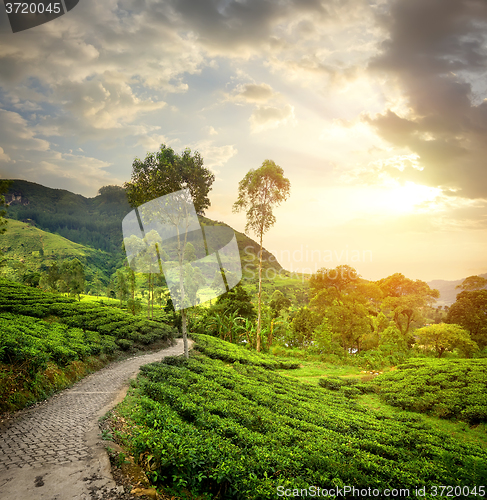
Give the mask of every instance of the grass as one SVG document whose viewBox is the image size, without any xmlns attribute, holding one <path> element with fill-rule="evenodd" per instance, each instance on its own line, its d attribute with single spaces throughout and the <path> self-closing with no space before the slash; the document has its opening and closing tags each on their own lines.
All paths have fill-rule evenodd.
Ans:
<svg viewBox="0 0 487 500">
<path fill-rule="evenodd" d="M 3 234 L 0 243 L 0 251 L 6 260 L 9 267 L 23 267 L 31 271 L 37 270 L 43 265 L 49 265 L 67 259 L 78 258 L 84 266 L 92 271 L 99 270 L 106 274 L 113 261 L 113 256 L 105 252 L 73 242 L 59 235 L 41 230 L 29 224 L 9 219 L 7 232 Z"/>
<path fill-rule="evenodd" d="M 87 295 L 81 294 L 81 302 L 94 302 L 106 304 L 110 305 L 119 306 L 120 304 L 120 300 L 111 298 L 101 295 L 98 296 L 94 295 Z"/>
<path fill-rule="evenodd" d="M 283 375 L 295 378 L 302 382 L 314 385 L 318 385 L 318 380 L 324 377 L 331 376 L 336 377 L 355 378 L 359 379 L 361 375 L 361 368 L 344 365 L 334 365 L 327 363 L 309 361 L 295 360 L 300 363 L 300 368 L 291 371 L 287 370 L 279 370 L 277 371 Z"/>
</svg>

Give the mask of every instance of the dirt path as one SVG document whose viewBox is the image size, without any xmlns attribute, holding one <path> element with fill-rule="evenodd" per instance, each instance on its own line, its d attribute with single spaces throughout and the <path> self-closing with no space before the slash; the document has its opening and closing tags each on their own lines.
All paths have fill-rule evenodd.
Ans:
<svg viewBox="0 0 487 500">
<path fill-rule="evenodd" d="M 122 497 L 121 487 L 117 487 L 110 473 L 110 463 L 98 427 L 98 419 L 123 399 L 127 391 L 130 378 L 134 378 L 142 365 L 160 360 L 164 357 L 183 353 L 183 340 L 179 338 L 175 346 L 153 353 L 134 357 L 112 364 L 80 381 L 72 387 L 57 394 L 44 403 L 21 412 L 11 421 L 0 428 L 0 498 L 7 500 L 93 500 Z"/>
</svg>

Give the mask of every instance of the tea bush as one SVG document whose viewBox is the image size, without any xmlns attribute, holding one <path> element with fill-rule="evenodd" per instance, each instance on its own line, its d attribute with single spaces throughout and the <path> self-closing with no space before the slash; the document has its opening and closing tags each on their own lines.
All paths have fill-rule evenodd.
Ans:
<svg viewBox="0 0 487 500">
<path fill-rule="evenodd" d="M 442 418 L 466 420 L 469 424 L 474 424 L 487 421 L 487 359 L 416 359 L 398 366 L 396 370 L 384 373 L 366 384 L 375 390 L 386 403 L 412 411 L 430 413 Z"/>
<path fill-rule="evenodd" d="M 248 350 L 242 347 L 232 343 L 222 341 L 216 337 L 200 334 L 191 334 L 196 344 L 195 348 L 210 358 L 223 360 L 231 363 L 238 362 L 242 364 L 246 364 L 263 367 L 269 369 L 292 369 L 299 368 L 299 363 L 289 361 L 285 359 L 273 357 L 272 355 L 260 354 L 254 351 Z"/>
<path fill-rule="evenodd" d="M 49 323 L 40 319 L 8 313 L 0 313 L 0 363 L 9 364 L 18 364 L 27 362 L 38 370 L 45 369 L 49 360 L 63 367 L 71 361 L 84 359 L 89 356 L 104 353 L 110 354 L 118 348 L 114 337 L 106 335 L 101 335 L 96 332 L 86 332 L 79 328 L 71 328 L 64 324 L 56 323 Z"/>
<path fill-rule="evenodd" d="M 378 410 L 367 409 L 340 393 L 305 384 L 265 368 L 257 363 L 227 362 L 197 352 L 188 360 L 173 358 L 143 367 L 132 395 L 118 408 L 129 423 L 131 431 L 123 436 L 135 457 L 151 456 L 151 477 L 157 484 L 172 488 L 174 492 L 184 489 L 201 498 L 252 499 L 277 499 L 277 487 L 295 488 L 344 486 L 388 488 L 411 488 L 436 485 L 481 485 L 487 483 L 487 451 L 476 445 L 466 445 L 426 424 L 420 416 L 412 414 L 387 414 Z M 222 353 L 231 348 L 221 341 L 212 345 L 213 353 L 218 350 Z M 241 348 L 241 359 L 246 359 L 247 351 Z M 197 338 L 198 347 L 203 340 Z"/>
<path fill-rule="evenodd" d="M 8 312 L 20 315 L 42 318 L 53 318 L 71 327 L 97 332 L 102 335 L 106 335 L 140 344 L 149 344 L 159 339 L 168 340 L 174 337 L 174 328 L 166 324 L 153 321 L 104 305 L 95 303 L 80 303 L 70 298 L 64 297 L 58 294 L 49 293 L 33 288 L 24 286 L 4 279 L 0 279 L 0 312 Z M 127 349 L 128 342 L 119 344 Z"/>
</svg>

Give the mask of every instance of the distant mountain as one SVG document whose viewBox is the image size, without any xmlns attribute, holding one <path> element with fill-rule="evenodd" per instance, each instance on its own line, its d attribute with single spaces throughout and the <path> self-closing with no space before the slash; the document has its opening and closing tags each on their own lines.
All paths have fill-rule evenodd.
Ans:
<svg viewBox="0 0 487 500">
<path fill-rule="evenodd" d="M 8 222 L 7 231 L 0 236 L 0 259 L 6 265 L 6 269 L 10 268 L 12 273 L 22 275 L 44 271 L 55 262 L 76 258 L 81 261 L 85 269 L 86 278 L 91 281 L 97 270 L 105 276 L 106 282 L 116 268 L 116 260 L 112 255 L 100 250 L 73 242 L 58 235 L 43 231 L 30 224 L 10 219 Z"/>
<path fill-rule="evenodd" d="M 117 186 L 106 186 L 100 189 L 98 196 L 90 199 L 66 190 L 49 188 L 32 182 L 14 179 L 5 197 L 7 205 L 7 217 L 32 225 L 38 228 L 61 236 L 75 243 L 103 251 L 108 261 L 106 267 L 120 267 L 125 256 L 122 247 L 122 220 L 132 209 L 127 201 L 124 189 Z M 255 268 L 258 263 L 257 255 L 259 248 L 259 244 L 241 232 L 235 231 L 242 261 L 248 271 Z M 273 255 L 264 249 L 263 253 L 264 267 L 279 270 L 283 269 Z M 203 217 L 200 217 L 201 224 L 210 226 L 226 224 Z"/>
<path fill-rule="evenodd" d="M 434 280 L 427 283 L 433 289 L 438 289 L 440 293 L 440 297 L 437 301 L 436 305 L 449 306 L 456 301 L 456 297 L 461 291 L 461 289 L 456 289 L 456 286 L 460 285 L 464 280 L 465 278 L 453 281 L 441 280 Z M 482 277 L 487 278 L 487 273 L 478 275 Z"/>
</svg>

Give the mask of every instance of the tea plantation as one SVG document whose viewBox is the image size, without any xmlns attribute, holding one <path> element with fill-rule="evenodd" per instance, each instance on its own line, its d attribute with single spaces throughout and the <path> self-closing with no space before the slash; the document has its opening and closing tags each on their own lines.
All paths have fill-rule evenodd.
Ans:
<svg viewBox="0 0 487 500">
<path fill-rule="evenodd" d="M 118 353 L 132 348 L 143 349 L 157 341 L 172 341 L 174 329 L 165 324 L 133 316 L 121 310 L 95 303 L 79 303 L 73 299 L 31 288 L 0 278 L 0 411 L 12 411 L 49 396 L 56 390 L 62 389 L 91 371 L 99 369 Z"/>
<path fill-rule="evenodd" d="M 105 335 L 113 336 L 119 347 L 125 350 L 134 345 L 147 345 L 159 339 L 171 339 L 175 330 L 166 324 L 148 320 L 139 316 L 135 316 L 115 308 L 95 303 L 80 303 L 73 299 L 56 294 L 44 292 L 39 289 L 27 287 L 11 281 L 0 279 L 0 312 L 9 312 L 17 315 L 48 319 L 58 321 L 71 327 L 75 327 Z"/>
<path fill-rule="evenodd" d="M 412 496 L 415 487 L 427 486 L 427 498 L 442 498 L 431 494 L 431 487 L 439 485 L 465 486 L 463 498 L 482 498 L 473 487 L 487 484 L 487 450 L 476 445 L 467 445 L 425 423 L 421 416 L 410 413 L 389 414 L 369 409 L 340 393 L 305 384 L 277 373 L 258 359 L 258 353 L 250 360 L 245 350 L 214 339 L 209 343 L 205 336 L 195 336 L 196 349 L 211 353 L 211 358 L 201 352 L 193 351 L 190 359 L 172 358 L 143 367 L 132 393 L 117 409 L 128 424 L 122 437 L 130 451 L 144 463 L 153 482 L 169 490 L 190 492 L 194 498 L 277 499 L 278 486 L 291 491 L 312 487 L 333 488 L 349 485 L 358 488 L 409 488 Z M 235 355 L 235 349 L 242 349 L 242 361 Z M 233 351 L 231 361 L 227 353 Z"/>
<path fill-rule="evenodd" d="M 429 359 L 427 360 L 413 360 L 398 366 L 397 370 L 386 373 L 376 378 L 367 384 L 377 392 L 384 401 L 391 405 L 412 411 L 429 413 L 442 418 L 457 419 L 464 420 L 471 424 L 476 424 L 487 421 L 487 359 L 469 359 L 447 360 Z"/>
<path fill-rule="evenodd" d="M 299 367 L 299 363 L 293 362 L 286 359 L 280 359 L 270 355 L 260 354 L 253 350 L 248 350 L 228 342 L 222 342 L 220 339 L 207 335 L 192 334 L 192 338 L 197 342 L 198 350 L 207 356 L 214 359 L 219 359 L 230 362 L 238 362 L 242 364 L 249 364 L 271 369 L 294 369 Z"/>
</svg>

